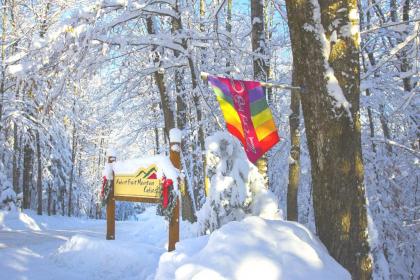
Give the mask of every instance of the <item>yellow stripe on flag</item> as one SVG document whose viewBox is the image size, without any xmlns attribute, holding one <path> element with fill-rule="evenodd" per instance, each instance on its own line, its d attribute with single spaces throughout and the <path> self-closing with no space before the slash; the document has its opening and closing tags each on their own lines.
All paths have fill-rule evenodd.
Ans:
<svg viewBox="0 0 420 280">
<path fill-rule="evenodd" d="M 240 118 L 237 112 L 231 104 L 219 96 L 217 96 L 221 109 L 225 119 L 225 122 L 228 123 L 233 126 L 240 132 L 243 137 L 244 135 Z"/>
<path fill-rule="evenodd" d="M 266 137 L 277 130 L 277 129 L 274 122 L 272 118 L 270 119 L 261 125 L 256 128 L 255 127 L 257 137 L 260 142 Z"/>
<path fill-rule="evenodd" d="M 269 120 L 272 119 L 272 115 L 270 109 L 268 108 L 258 114 L 252 117 L 252 121 L 254 125 L 254 128 L 256 128 L 262 125 Z"/>
<path fill-rule="evenodd" d="M 212 86 L 213 89 L 217 97 L 223 96 L 224 95 L 221 89 L 215 86 Z"/>
</svg>

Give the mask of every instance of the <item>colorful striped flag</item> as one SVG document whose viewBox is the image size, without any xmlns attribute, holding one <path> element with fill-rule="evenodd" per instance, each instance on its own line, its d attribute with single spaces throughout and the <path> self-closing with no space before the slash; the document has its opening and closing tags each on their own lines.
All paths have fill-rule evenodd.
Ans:
<svg viewBox="0 0 420 280">
<path fill-rule="evenodd" d="M 208 75 L 208 79 L 216 95 L 223 113 L 228 131 L 241 141 L 249 160 L 254 163 L 266 152 L 280 140 L 277 131 L 272 115 L 271 111 L 267 103 L 263 88 L 259 82 L 234 80 L 227 78 L 217 77 Z"/>
</svg>

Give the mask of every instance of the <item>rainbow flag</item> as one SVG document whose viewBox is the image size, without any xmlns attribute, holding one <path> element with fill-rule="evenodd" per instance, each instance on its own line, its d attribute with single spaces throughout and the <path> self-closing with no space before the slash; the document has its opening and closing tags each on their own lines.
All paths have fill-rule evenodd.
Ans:
<svg viewBox="0 0 420 280">
<path fill-rule="evenodd" d="M 263 88 L 259 82 L 234 80 L 226 78 L 211 76 L 207 77 L 216 95 L 226 122 L 227 130 L 241 141 L 249 160 L 254 163 L 266 152 L 280 140 L 278 135 L 276 126 L 273 119 L 271 111 L 267 104 Z"/>
</svg>

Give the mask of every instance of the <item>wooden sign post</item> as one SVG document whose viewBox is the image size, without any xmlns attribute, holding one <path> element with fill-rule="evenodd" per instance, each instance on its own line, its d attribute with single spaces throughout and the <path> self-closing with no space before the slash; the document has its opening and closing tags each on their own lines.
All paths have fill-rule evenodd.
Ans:
<svg viewBox="0 0 420 280">
<path fill-rule="evenodd" d="M 115 209 L 114 188 L 114 178 L 115 176 L 113 171 L 112 177 L 111 190 L 106 209 L 107 228 L 106 239 L 109 240 L 114 240 L 115 238 Z M 108 157 L 108 163 L 110 164 L 116 161 L 115 156 L 114 157 L 113 155 Z"/>
<path fill-rule="evenodd" d="M 160 179 L 150 178 L 150 174 L 156 173 L 158 166 L 152 165 L 146 168 L 140 168 L 133 174 L 117 174 L 113 173 L 110 196 L 106 208 L 107 227 L 106 240 L 115 240 L 115 201 L 126 201 L 152 203 L 160 203 L 161 189 L 161 183 Z M 173 211 L 171 220 L 169 226 L 169 232 L 168 251 L 172 251 L 175 250 L 175 245 L 179 240 L 179 197 Z M 181 143 L 175 142 L 170 142 L 170 159 L 173 166 L 179 170 L 181 169 L 180 150 L 181 152 Z M 108 163 L 110 164 L 115 161 L 115 157 L 108 157 Z"/>
<path fill-rule="evenodd" d="M 175 206 L 169 226 L 169 238 L 168 251 L 172 251 L 175 250 L 175 245 L 179 240 L 179 198 L 177 198 L 176 206 Z M 181 164 L 180 155 L 181 147 L 181 143 L 171 142 L 170 145 L 170 159 L 173 165 L 173 166 L 179 170 L 181 170 Z"/>
</svg>

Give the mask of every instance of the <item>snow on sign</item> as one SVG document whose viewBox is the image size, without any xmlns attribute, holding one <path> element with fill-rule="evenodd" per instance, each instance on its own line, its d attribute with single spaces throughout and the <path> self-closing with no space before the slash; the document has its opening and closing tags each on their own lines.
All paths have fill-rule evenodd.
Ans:
<svg viewBox="0 0 420 280">
<path fill-rule="evenodd" d="M 124 201 L 154 203 L 160 203 L 157 207 L 161 206 L 162 212 L 169 222 L 169 230 L 168 251 L 175 251 L 175 243 L 179 241 L 179 209 L 178 186 L 179 175 L 181 170 L 180 150 L 181 142 L 181 132 L 177 129 L 170 130 L 170 152 L 169 157 L 160 155 L 146 158 L 117 161 L 115 150 L 107 152 L 108 160 L 103 171 L 104 183 L 102 190 L 106 207 L 106 217 L 107 221 L 106 230 L 106 240 L 115 240 L 115 201 Z M 104 191 L 105 185 L 109 186 L 108 191 Z"/>
<path fill-rule="evenodd" d="M 157 177 L 157 165 L 152 165 L 145 168 L 140 168 L 135 172 L 131 174 L 115 174 L 114 183 L 114 196 L 117 197 L 146 198 L 159 200 L 161 191 L 161 181 Z"/>
</svg>

